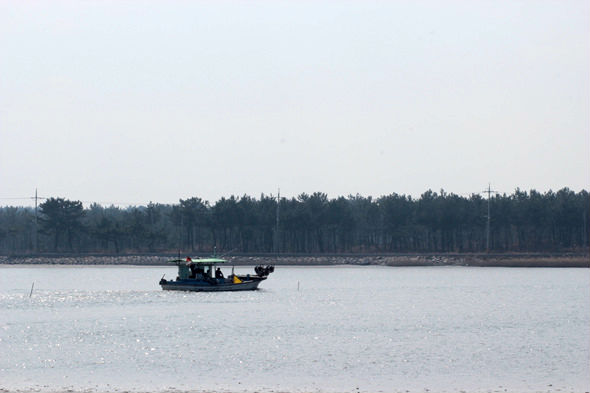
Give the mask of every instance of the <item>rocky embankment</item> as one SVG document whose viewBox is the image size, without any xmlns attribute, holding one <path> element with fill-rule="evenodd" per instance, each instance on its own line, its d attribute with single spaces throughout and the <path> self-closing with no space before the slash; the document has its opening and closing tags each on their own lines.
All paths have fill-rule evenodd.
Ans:
<svg viewBox="0 0 590 393">
<path fill-rule="evenodd" d="M 487 266 L 510 267 L 590 267 L 590 256 L 586 254 L 574 254 L 422 254 L 418 255 L 412 254 L 362 255 L 358 254 L 334 255 L 267 255 L 247 256 L 239 255 L 227 257 L 233 265 L 257 265 L 261 264 L 313 266 L 324 265 L 370 265 L 393 266 Z M 15 265 L 47 264 L 64 265 L 124 265 L 151 266 L 166 265 L 174 256 L 166 255 L 37 255 L 35 256 L 0 256 L 0 264 Z"/>
</svg>

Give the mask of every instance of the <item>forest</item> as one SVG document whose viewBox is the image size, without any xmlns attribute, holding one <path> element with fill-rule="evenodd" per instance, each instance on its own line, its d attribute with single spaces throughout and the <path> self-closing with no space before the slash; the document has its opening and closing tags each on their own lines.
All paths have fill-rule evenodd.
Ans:
<svg viewBox="0 0 590 393">
<path fill-rule="evenodd" d="M 258 199 L 246 195 L 224 197 L 212 204 L 197 197 L 182 199 L 176 205 L 151 203 L 146 206 L 116 207 L 94 203 L 85 208 L 82 202 L 56 197 L 46 199 L 37 207 L 0 207 L 0 254 L 7 255 L 50 253 L 77 253 L 82 254 L 181 253 L 211 254 L 214 249 L 219 253 L 232 252 L 241 254 L 272 253 L 311 254 L 366 253 L 557 252 L 588 252 L 590 195 L 586 190 L 577 192 L 564 188 L 556 192 L 516 191 L 510 195 L 491 195 L 489 200 L 476 193 L 468 197 L 445 192 L 426 191 L 418 198 L 394 193 L 376 198 L 355 195 L 330 199 L 325 193 L 302 194 L 291 199 L 262 194 Z"/>
</svg>

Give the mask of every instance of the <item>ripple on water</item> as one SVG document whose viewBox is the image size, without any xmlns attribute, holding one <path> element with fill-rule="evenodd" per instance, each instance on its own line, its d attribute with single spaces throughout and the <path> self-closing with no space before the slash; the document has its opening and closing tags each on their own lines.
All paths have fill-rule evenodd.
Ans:
<svg viewBox="0 0 590 393">
<path fill-rule="evenodd" d="M 586 332 L 590 319 L 589 281 L 576 270 L 561 269 L 365 268 L 280 268 L 265 284 L 262 291 L 236 293 L 188 293 L 160 291 L 156 284 L 161 274 L 158 268 L 144 269 L 140 280 L 135 269 L 92 269 L 92 279 L 85 278 L 85 269 L 59 270 L 48 286 L 40 281 L 31 298 L 25 284 L 32 272 L 22 268 L 3 271 L 0 293 L 0 380 L 0 388 L 53 391 L 70 389 L 105 391 L 126 390 L 143 391 L 187 390 L 208 391 L 396 391 L 487 391 L 589 391 L 587 373 L 590 343 Z"/>
</svg>

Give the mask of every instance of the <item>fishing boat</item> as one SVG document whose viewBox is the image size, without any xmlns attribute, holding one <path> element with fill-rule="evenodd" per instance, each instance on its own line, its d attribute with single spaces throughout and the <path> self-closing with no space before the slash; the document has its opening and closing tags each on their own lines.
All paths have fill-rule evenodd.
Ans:
<svg viewBox="0 0 590 393">
<path fill-rule="evenodd" d="M 218 265 L 228 264 L 227 260 L 219 258 L 194 258 L 188 257 L 185 259 L 179 259 L 171 260 L 170 263 L 175 263 L 178 267 L 178 275 L 175 280 L 166 280 L 163 276 L 159 283 L 163 290 L 192 291 L 231 291 L 256 290 L 261 282 L 267 279 L 268 275 L 274 271 L 274 266 L 270 265 L 265 266 L 261 265 L 255 267 L 255 275 L 235 275 L 232 267 L 232 273 L 226 278 Z"/>
</svg>

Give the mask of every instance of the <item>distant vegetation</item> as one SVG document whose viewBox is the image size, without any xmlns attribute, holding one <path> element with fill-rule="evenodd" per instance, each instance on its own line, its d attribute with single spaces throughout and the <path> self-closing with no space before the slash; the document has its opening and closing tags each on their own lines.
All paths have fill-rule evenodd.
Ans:
<svg viewBox="0 0 590 393">
<path fill-rule="evenodd" d="M 478 194 L 465 197 L 443 192 L 437 193 L 429 190 L 416 199 L 403 195 L 393 194 L 377 198 L 354 196 L 329 199 L 325 193 L 302 194 L 296 198 L 281 198 L 279 209 L 280 224 L 276 227 L 277 199 L 263 194 L 258 200 L 249 196 L 222 198 L 212 205 L 198 197 L 182 200 L 173 205 L 151 203 L 146 206 L 122 208 L 93 204 L 85 209 L 81 202 L 57 198 L 46 199 L 39 207 L 36 224 L 35 209 L 27 207 L 0 207 L 0 253 L 11 254 L 42 252 L 113 253 L 171 252 L 194 253 L 210 253 L 215 246 L 218 252 L 255 253 L 343 253 L 438 252 L 485 252 L 487 247 L 487 200 Z M 494 195 L 490 201 L 491 214 L 489 250 L 495 252 L 549 252 L 584 251 L 588 250 L 590 197 L 586 190 L 577 193 L 565 188 L 556 192 L 516 191 L 511 195 Z"/>
</svg>

